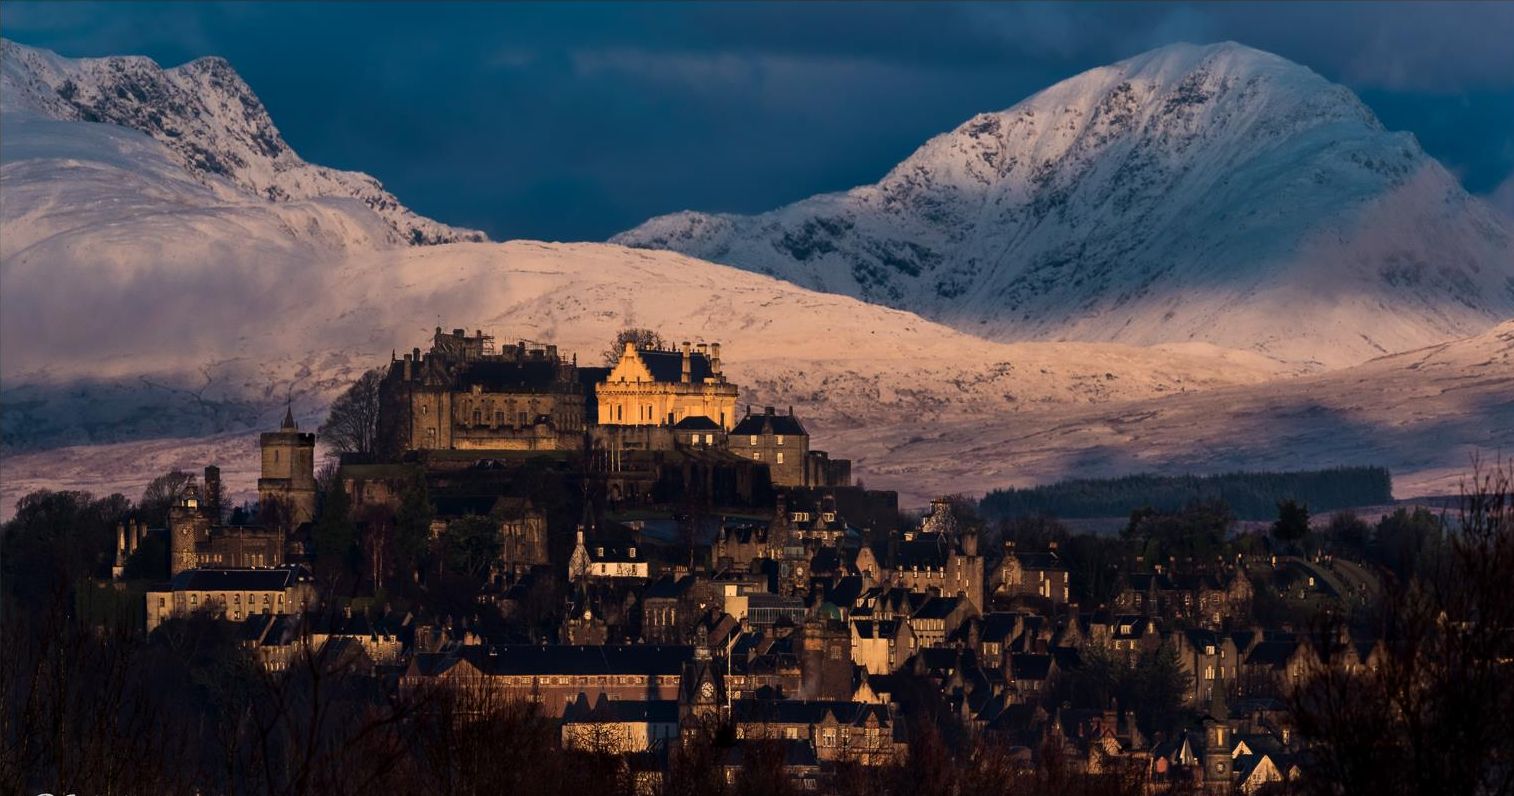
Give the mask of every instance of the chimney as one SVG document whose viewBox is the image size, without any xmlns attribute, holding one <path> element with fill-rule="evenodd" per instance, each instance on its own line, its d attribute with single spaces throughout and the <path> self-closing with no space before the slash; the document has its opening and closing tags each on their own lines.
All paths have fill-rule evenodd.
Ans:
<svg viewBox="0 0 1514 796">
<path fill-rule="evenodd" d="M 411 354 L 407 353 L 404 357 L 403 362 L 403 379 L 406 381 L 410 381 L 413 376 L 413 362 Z"/>
<path fill-rule="evenodd" d="M 764 406 L 766 416 L 773 416 L 775 413 L 773 406 Z"/>
<path fill-rule="evenodd" d="M 691 382 L 691 345 L 689 341 L 684 341 L 681 346 L 682 357 L 681 358 L 682 369 L 681 374 L 681 382 L 686 384 Z"/>
<path fill-rule="evenodd" d="M 720 344 L 717 342 L 710 344 L 710 368 L 712 373 L 717 376 L 722 376 L 721 361 Z"/>
</svg>

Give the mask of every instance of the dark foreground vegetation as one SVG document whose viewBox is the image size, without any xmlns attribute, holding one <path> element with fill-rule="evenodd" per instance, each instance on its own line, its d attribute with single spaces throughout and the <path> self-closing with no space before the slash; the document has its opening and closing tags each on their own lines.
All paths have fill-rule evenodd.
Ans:
<svg viewBox="0 0 1514 796">
<path fill-rule="evenodd" d="M 1279 503 L 1290 500 L 1309 505 L 1317 512 L 1392 502 L 1391 476 L 1385 467 L 1349 467 L 1314 471 L 1276 472 L 1242 472 L 1209 476 L 1172 476 L 1148 474 L 1111 479 L 1077 479 L 1024 489 L 991 490 L 980 502 L 980 509 L 988 519 L 1026 515 L 1047 515 L 1065 518 L 1119 517 L 1144 507 L 1168 512 L 1198 501 L 1223 501 L 1240 520 L 1271 520 Z"/>
<path fill-rule="evenodd" d="M 0 658 L 0 792 L 205 794 L 532 793 L 781 794 L 795 792 L 781 741 L 748 743 L 738 768 L 728 768 L 734 738 L 718 721 L 692 725 L 662 760 L 562 748 L 557 721 L 528 702 L 468 692 L 400 689 L 395 678 L 326 648 L 304 647 L 282 671 L 259 665 L 238 642 L 236 625 L 197 615 L 169 621 L 149 636 L 141 636 L 125 598 L 91 580 L 100 563 L 84 539 L 109 547 L 110 523 L 131 501 L 72 493 L 40 493 L 27 497 L 3 531 L 3 654 Z M 1348 623 L 1383 638 L 1385 654 L 1372 668 L 1321 668 L 1287 700 L 1306 751 L 1300 780 L 1270 785 L 1279 793 L 1358 794 L 1506 794 L 1514 792 L 1514 472 L 1505 467 L 1475 475 L 1454 519 L 1401 511 L 1372 526 L 1345 514 L 1312 530 L 1302 505 L 1274 507 L 1275 525 L 1262 539 L 1225 538 L 1226 506 L 1200 502 L 1172 512 L 1137 511 L 1121 538 L 1070 537 L 1052 522 L 1022 519 L 997 526 L 1006 539 L 1058 538 L 1086 602 L 1099 603 L 1099 584 L 1131 556 L 1152 560 L 1237 554 L 1236 545 L 1270 544 L 1278 555 L 1324 550 L 1362 560 L 1383 574 L 1384 593 L 1355 612 L 1314 612 L 1263 601 L 1259 621 L 1292 623 L 1329 651 Z M 895 764 L 877 767 L 842 765 L 819 781 L 820 791 L 848 794 L 1134 794 L 1151 792 L 1144 770 L 1124 760 L 1093 773 L 1055 746 L 1030 751 L 985 733 L 973 734 L 938 703 L 901 688 L 908 725 L 908 752 Z M 1128 665 L 1090 653 L 1054 697 L 1069 704 L 1126 704 L 1157 733 L 1182 719 L 1173 662 L 1157 652 Z M 1159 786 L 1159 792 L 1184 792 L 1178 783 Z"/>
</svg>

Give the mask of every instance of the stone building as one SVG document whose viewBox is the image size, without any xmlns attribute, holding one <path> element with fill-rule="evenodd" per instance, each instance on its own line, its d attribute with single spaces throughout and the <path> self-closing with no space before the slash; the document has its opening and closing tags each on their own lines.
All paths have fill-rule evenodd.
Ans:
<svg viewBox="0 0 1514 796">
<path fill-rule="evenodd" d="M 749 412 L 731 429 L 729 447 L 736 454 L 768 465 L 773 483 L 779 486 L 806 486 L 806 461 L 809 451 L 809 434 L 790 408 L 789 414 L 776 414 L 773 407 L 766 407 L 763 413 L 753 415 Z"/>
<path fill-rule="evenodd" d="M 735 424 L 737 386 L 727 381 L 721 369 L 720 345 L 683 342 L 680 349 L 638 348 L 628 341 L 619 359 L 604 381 L 596 385 L 599 424 L 606 426 L 673 426 L 690 417 L 706 417 L 727 431 Z"/>
<path fill-rule="evenodd" d="M 932 502 L 932 513 L 925 517 L 919 530 L 907 533 L 904 540 L 894 543 L 887 566 L 878 561 L 871 547 L 864 546 L 857 555 L 856 569 L 870 582 L 903 588 L 910 592 L 922 592 L 945 596 L 960 596 L 970 601 L 975 609 L 982 611 L 985 604 L 985 562 L 978 550 L 977 529 L 960 527 L 952 513 L 950 502 L 942 498 Z"/>
<path fill-rule="evenodd" d="M 540 703 L 546 716 L 559 717 L 582 695 L 592 704 L 602 695 L 611 700 L 677 700 L 687 663 L 694 657 L 692 647 L 647 645 L 617 646 L 527 645 L 471 646 L 453 647 L 444 652 L 414 654 L 400 684 L 406 693 L 432 685 L 452 687 L 476 694 L 491 693 L 503 699 L 521 698 Z"/>
<path fill-rule="evenodd" d="M 1051 543 L 1050 549 L 1044 552 L 1033 552 L 1017 550 L 1013 540 L 1004 542 L 1004 555 L 994 573 L 993 581 L 995 598 L 1011 600 L 1017 597 L 1033 597 L 1042 599 L 1052 605 L 1065 605 L 1070 599 L 1068 572 L 1057 551 L 1055 542 Z"/>
<path fill-rule="evenodd" d="M 380 445 L 389 455 L 414 450 L 536 451 L 575 449 L 583 443 L 585 397 L 575 363 L 562 359 L 555 346 L 524 342 L 496 351 L 493 337 L 477 331 L 473 336 L 458 328 L 446 335 L 437 327 L 430 351 L 423 354 L 418 348 L 391 363 L 380 389 Z"/>
<path fill-rule="evenodd" d="M 261 568 L 284 566 L 286 538 L 283 529 L 254 526 L 220 525 L 200 501 L 198 488 L 192 483 L 187 486 L 184 496 L 169 511 L 168 541 L 170 574 L 176 576 L 182 572 L 202 567 L 223 568 Z"/>
<path fill-rule="evenodd" d="M 279 431 L 260 433 L 259 442 L 261 458 L 260 477 L 258 481 L 259 500 L 265 507 L 276 503 L 284 509 L 283 517 L 289 529 L 314 519 L 317 487 L 314 474 L 315 433 L 300 432 L 290 410 L 287 411 Z"/>
<path fill-rule="evenodd" d="M 311 572 L 301 565 L 275 568 L 216 568 L 194 569 L 176 573 L 168 587 L 149 590 L 146 594 L 146 626 L 149 633 L 168 618 L 186 616 L 197 611 L 206 611 L 217 617 L 239 622 L 248 617 L 260 614 L 295 614 L 317 608 L 318 598 Z"/>
</svg>

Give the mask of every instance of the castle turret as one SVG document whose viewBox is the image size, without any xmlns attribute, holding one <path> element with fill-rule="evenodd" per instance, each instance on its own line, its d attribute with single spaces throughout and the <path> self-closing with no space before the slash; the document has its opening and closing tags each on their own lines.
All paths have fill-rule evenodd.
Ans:
<svg viewBox="0 0 1514 796">
<path fill-rule="evenodd" d="M 169 512 L 170 575 L 198 567 L 197 545 L 209 541 L 210 519 L 201 509 L 198 490 L 192 482 Z"/>
</svg>

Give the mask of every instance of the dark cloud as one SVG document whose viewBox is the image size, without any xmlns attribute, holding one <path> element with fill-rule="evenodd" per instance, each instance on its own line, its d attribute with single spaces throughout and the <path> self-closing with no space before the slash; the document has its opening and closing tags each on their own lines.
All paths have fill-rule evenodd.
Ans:
<svg viewBox="0 0 1514 796">
<path fill-rule="evenodd" d="M 600 239 L 658 213 L 685 208 L 755 212 L 809 195 L 875 180 L 925 139 L 980 111 L 1005 108 L 1055 80 L 1174 41 L 1235 40 L 1279 53 L 1357 89 L 1391 128 L 1411 130 L 1475 192 L 1492 192 L 1514 168 L 1514 4 L 906 4 L 355 4 L 7 4 L 0 12 L 6 36 L 73 56 L 140 53 L 170 65 L 211 53 L 227 57 L 262 97 L 289 141 L 310 161 L 371 172 L 420 213 L 485 229 L 497 238 Z"/>
</svg>

